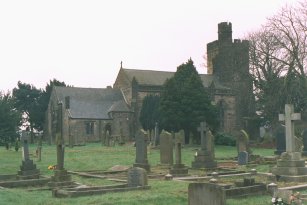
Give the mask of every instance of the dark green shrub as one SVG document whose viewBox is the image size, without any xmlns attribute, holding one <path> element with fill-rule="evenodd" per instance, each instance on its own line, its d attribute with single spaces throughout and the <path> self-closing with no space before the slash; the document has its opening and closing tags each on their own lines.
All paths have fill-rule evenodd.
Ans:
<svg viewBox="0 0 307 205">
<path fill-rule="evenodd" d="M 217 133 L 215 136 L 215 144 L 218 145 L 233 146 L 237 145 L 236 144 L 236 141 L 234 137 L 232 135 L 225 133 Z"/>
</svg>

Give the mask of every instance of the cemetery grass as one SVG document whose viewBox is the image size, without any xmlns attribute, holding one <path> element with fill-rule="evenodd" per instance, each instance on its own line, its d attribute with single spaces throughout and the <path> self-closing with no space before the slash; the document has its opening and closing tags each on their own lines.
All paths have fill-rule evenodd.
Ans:
<svg viewBox="0 0 307 205">
<path fill-rule="evenodd" d="M 29 204 L 33 205 L 40 204 L 71 204 L 78 205 L 76 204 L 133 205 L 168 205 L 172 204 L 179 205 L 184 205 L 188 204 L 188 182 L 168 181 L 154 179 L 149 179 L 150 190 L 125 192 L 123 193 L 113 193 L 84 197 L 59 199 L 51 197 L 51 191 L 47 190 L 38 190 L 38 187 L 6 189 L 0 189 L 0 204 Z M 66 147 L 65 152 L 65 169 L 73 171 L 79 171 L 108 170 L 111 166 L 120 165 L 132 166 L 135 159 L 135 148 L 131 143 L 123 146 L 108 147 L 93 143 L 85 146 L 77 146 L 73 148 Z M 38 163 L 35 154 L 36 145 L 30 145 L 30 157 L 36 164 L 40 170 L 42 175 L 49 176 L 53 175 L 53 171 L 48 169 L 48 165 L 56 165 L 56 153 L 55 146 L 44 145 L 42 151 L 42 160 Z M 16 174 L 21 163 L 21 154 L 20 149 L 17 153 L 13 149 L 8 151 L 3 147 L 0 147 L 0 174 Z M 238 199 L 228 199 L 226 203 L 230 205 L 263 204 L 270 204 L 271 196 L 258 196 Z M 222 146 L 216 146 L 216 156 L 218 160 L 226 160 L 235 157 L 237 152 L 236 147 Z M 150 149 L 148 155 L 149 161 L 154 170 L 160 173 L 167 173 L 167 169 L 158 166 L 160 158 L 158 149 Z M 79 177 L 73 174 L 73 180 L 83 184 L 100 186 L 115 183 L 105 179 L 96 179 Z M 190 166 L 194 158 L 194 154 L 198 147 L 187 146 L 182 149 L 182 160 L 185 165 Z M 253 148 L 253 153 L 263 156 L 268 156 L 273 154 L 273 150 L 269 149 L 259 149 Z M 254 168 L 259 168 L 263 171 L 268 171 L 268 166 L 262 165 Z M 239 168 L 249 170 L 250 167 L 243 166 Z M 34 191 L 29 191 L 29 189 L 37 189 Z"/>
</svg>

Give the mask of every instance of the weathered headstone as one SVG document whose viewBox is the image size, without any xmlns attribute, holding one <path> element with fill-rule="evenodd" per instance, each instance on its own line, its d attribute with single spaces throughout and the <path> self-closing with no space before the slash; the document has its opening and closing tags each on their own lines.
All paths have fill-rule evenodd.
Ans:
<svg viewBox="0 0 307 205">
<path fill-rule="evenodd" d="M 188 204 L 191 205 L 225 205 L 226 203 L 226 196 L 225 192 L 222 187 L 216 184 L 212 183 L 190 183 L 188 189 Z"/>
<path fill-rule="evenodd" d="M 248 153 L 245 151 L 241 151 L 243 152 L 239 152 L 238 157 L 238 164 L 241 165 L 246 165 L 248 162 Z"/>
<path fill-rule="evenodd" d="M 276 151 L 274 151 L 274 154 L 279 155 L 284 152 L 286 151 L 286 142 L 285 127 L 281 124 L 279 124 L 276 130 L 276 134 L 275 132 L 276 138 Z"/>
<path fill-rule="evenodd" d="M 133 167 L 128 170 L 128 187 L 137 187 L 141 186 L 143 187 L 148 185 L 147 173 L 145 169 L 137 167 Z"/>
<path fill-rule="evenodd" d="M 175 139 L 175 163 L 171 169 L 170 170 L 170 174 L 174 176 L 184 176 L 188 174 L 188 169 L 183 163 L 182 165 L 181 150 L 181 143 L 179 139 Z"/>
<path fill-rule="evenodd" d="M 243 152 L 245 151 L 250 152 L 248 145 L 249 143 L 249 137 L 245 130 L 240 130 L 237 135 L 236 143 L 237 145 L 237 149 L 238 153 Z"/>
<path fill-rule="evenodd" d="M 165 132 L 167 131 L 162 131 L 162 132 L 160 135 L 160 163 L 163 165 L 173 165 L 173 141 L 171 133 Z"/>
<path fill-rule="evenodd" d="M 36 167 L 36 166 L 33 162 L 33 160 L 30 160 L 29 154 L 28 135 L 26 131 L 24 130 L 23 129 L 21 138 L 22 148 L 22 165 L 20 166 L 20 170 L 17 175 L 18 179 L 35 179 L 39 178 L 40 171 Z"/>
<path fill-rule="evenodd" d="M 205 122 L 201 122 L 199 127 L 198 130 L 200 132 L 201 136 L 201 149 L 196 152 L 194 161 L 192 163 L 192 167 L 195 168 L 213 168 L 217 167 L 217 162 L 213 159 L 215 158 L 214 147 L 214 137 L 208 127 L 207 127 Z"/>
<path fill-rule="evenodd" d="M 285 104 L 285 114 L 279 114 L 279 121 L 285 121 L 286 133 L 286 152 L 281 153 L 281 159 L 278 160 L 276 166 L 272 168 L 272 173 L 279 177 L 278 179 L 283 181 L 296 182 L 300 181 L 305 183 L 307 180 L 307 168 L 305 165 L 305 160 L 301 158 L 301 152 L 297 151 L 295 140 L 294 131 L 294 121 L 301 119 L 300 113 L 294 113 L 293 105 Z"/>
<path fill-rule="evenodd" d="M 147 153 L 147 149 L 148 133 L 143 130 L 141 130 L 137 133 L 136 138 L 136 158 L 135 162 L 133 166 L 142 168 L 149 172 L 150 170 L 150 166 L 148 162 Z"/>
<path fill-rule="evenodd" d="M 58 110 L 57 127 L 56 138 L 57 158 L 57 163 L 56 168 L 54 171 L 54 176 L 51 177 L 51 181 L 47 184 L 51 187 L 55 187 L 68 186 L 74 184 L 71 180 L 71 175 L 68 174 L 67 170 L 64 169 L 64 161 L 65 145 L 63 135 L 63 111 L 62 113 L 63 106 L 61 102 L 58 105 Z"/>
</svg>

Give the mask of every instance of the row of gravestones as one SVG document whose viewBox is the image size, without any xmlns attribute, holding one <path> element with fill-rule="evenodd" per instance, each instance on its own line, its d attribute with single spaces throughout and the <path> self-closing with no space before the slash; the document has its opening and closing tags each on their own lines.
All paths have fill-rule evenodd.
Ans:
<svg viewBox="0 0 307 205">
<path fill-rule="evenodd" d="M 168 165 L 173 167 L 170 170 L 170 174 L 175 175 L 186 175 L 188 171 L 187 167 L 182 163 L 181 158 L 181 142 L 177 137 L 176 139 L 174 133 L 170 133 L 163 131 L 160 135 L 160 161 L 162 165 Z M 201 135 L 201 147 L 196 153 L 194 159 L 192 163 L 192 168 L 217 168 L 217 162 L 215 161 L 214 142 L 214 137 L 205 122 L 201 122 L 198 130 Z M 134 166 L 143 168 L 149 171 L 150 167 L 147 156 L 147 145 L 148 135 L 144 130 L 140 130 L 136 136 L 136 160 Z M 247 164 L 248 160 L 248 136 L 245 131 L 241 130 L 240 132 L 241 134 L 238 138 L 238 164 L 242 165 Z M 175 164 L 173 157 L 173 144 L 175 138 Z"/>
</svg>

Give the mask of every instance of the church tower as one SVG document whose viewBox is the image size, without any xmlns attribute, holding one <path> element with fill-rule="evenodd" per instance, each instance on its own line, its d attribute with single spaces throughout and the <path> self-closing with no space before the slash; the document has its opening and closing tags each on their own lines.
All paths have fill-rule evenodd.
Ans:
<svg viewBox="0 0 307 205">
<path fill-rule="evenodd" d="M 235 94 L 236 98 L 236 126 L 239 128 L 244 128 L 244 118 L 248 117 L 253 116 L 255 110 L 254 106 L 254 102 L 253 87 L 252 79 L 249 73 L 249 42 L 246 40 L 232 39 L 232 24 L 229 22 L 223 22 L 218 24 L 218 40 L 211 42 L 207 44 L 207 70 L 208 74 L 212 74 L 217 77 L 222 84 L 232 89 Z"/>
</svg>

